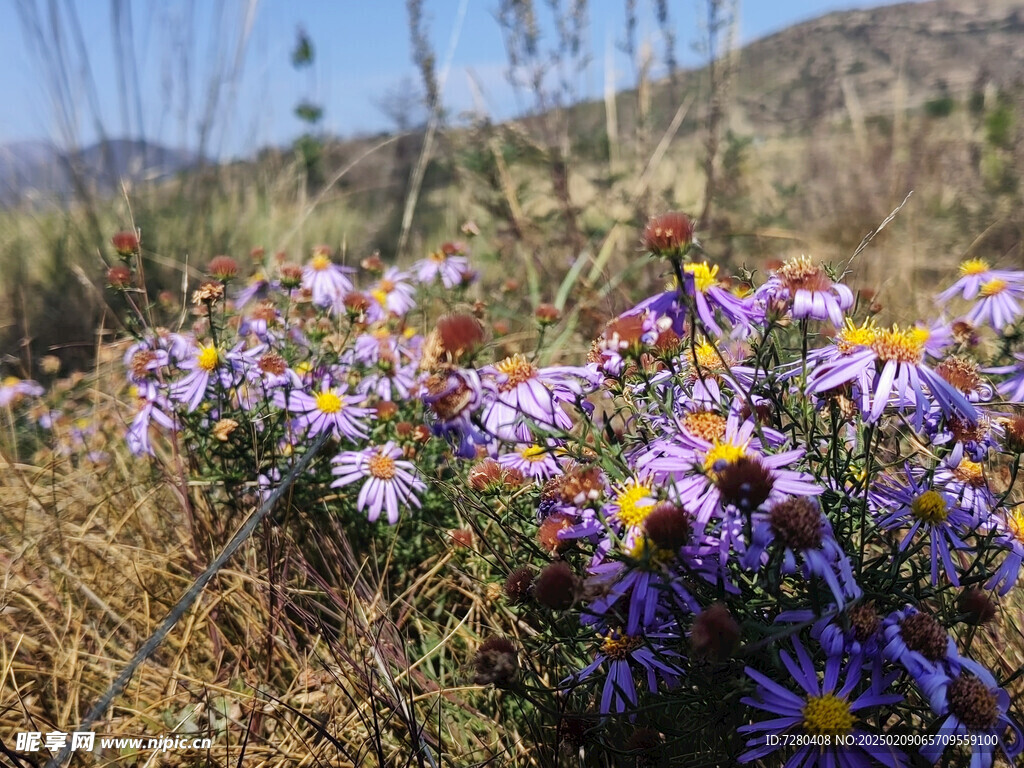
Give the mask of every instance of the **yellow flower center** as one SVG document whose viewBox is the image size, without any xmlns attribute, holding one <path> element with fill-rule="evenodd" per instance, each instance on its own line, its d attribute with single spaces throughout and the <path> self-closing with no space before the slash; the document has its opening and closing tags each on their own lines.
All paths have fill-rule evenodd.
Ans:
<svg viewBox="0 0 1024 768">
<path fill-rule="evenodd" d="M 521 457 L 525 460 L 532 463 L 543 461 L 549 453 L 548 449 L 542 446 L 536 445 L 531 445 L 521 450 L 520 453 Z"/>
<path fill-rule="evenodd" d="M 947 520 L 949 513 L 947 504 L 943 496 L 935 490 L 927 490 L 912 501 L 911 508 L 912 513 L 917 519 L 930 524 L 941 524 Z"/>
<path fill-rule="evenodd" d="M 930 336 L 929 331 L 918 327 L 902 330 L 895 325 L 890 329 L 881 329 L 876 332 L 874 340 L 869 344 L 882 361 L 895 361 L 900 363 L 917 364 L 923 359 L 924 345 Z"/>
<path fill-rule="evenodd" d="M 432 261 L 439 264 L 446 262 L 447 256 L 444 252 L 439 250 L 434 252 L 430 254 L 428 258 Z"/>
<path fill-rule="evenodd" d="M 319 272 L 327 269 L 332 263 L 330 258 L 326 255 L 322 253 L 314 255 L 310 263 L 312 269 Z"/>
<path fill-rule="evenodd" d="M 675 553 L 670 550 L 656 547 L 646 536 L 641 535 L 637 537 L 636 541 L 628 551 L 629 556 L 635 560 L 643 560 L 648 558 L 656 563 L 663 563 L 668 562 L 674 559 Z"/>
<path fill-rule="evenodd" d="M 985 483 L 982 464 L 963 458 L 954 471 L 955 476 L 966 484 L 976 487 L 983 486 Z"/>
<path fill-rule="evenodd" d="M 746 456 L 746 444 L 737 446 L 729 442 L 715 441 L 713 447 L 706 453 L 703 466 L 706 473 L 714 477 L 724 464 L 731 465 Z"/>
<path fill-rule="evenodd" d="M 1016 509 L 1007 512 L 1007 524 L 1010 532 L 1020 543 L 1024 544 L 1024 510 L 1020 509 Z"/>
<path fill-rule="evenodd" d="M 721 358 L 713 345 L 706 341 L 693 348 L 691 356 L 695 366 L 701 369 L 713 369 L 720 368 L 722 364 Z"/>
<path fill-rule="evenodd" d="M 703 293 L 717 284 L 717 276 L 719 269 L 718 264 L 710 268 L 707 262 L 691 263 L 683 265 L 685 273 L 693 275 L 696 288 Z"/>
<path fill-rule="evenodd" d="M 822 736 L 833 736 L 846 735 L 852 732 L 856 719 L 852 714 L 848 702 L 832 694 L 828 694 L 821 696 L 808 696 L 807 701 L 802 711 L 804 728 L 809 735 Z"/>
<path fill-rule="evenodd" d="M 641 525 L 655 506 L 655 502 L 651 495 L 652 489 L 648 486 L 635 480 L 630 480 L 616 494 L 615 503 L 620 507 L 616 517 L 626 525 L 632 527 Z"/>
<path fill-rule="evenodd" d="M 858 347 L 863 347 L 871 345 L 879 334 L 878 330 L 874 325 L 874 320 L 869 318 L 860 326 L 855 325 L 848 317 L 845 321 L 845 326 L 838 334 L 836 343 L 842 353 L 848 354 Z"/>
<path fill-rule="evenodd" d="M 983 260 L 977 259 L 970 259 L 962 262 L 959 268 L 961 274 L 965 276 L 982 274 L 989 271 L 990 267 L 988 263 Z"/>
<path fill-rule="evenodd" d="M 688 413 L 681 418 L 681 425 L 684 431 L 691 435 L 713 443 L 720 440 L 725 435 L 727 423 L 725 417 L 710 411 L 696 411 Z"/>
<path fill-rule="evenodd" d="M 210 372 L 214 370 L 218 367 L 220 359 L 219 352 L 215 346 L 211 345 L 202 348 L 197 357 L 197 366 L 203 370 Z"/>
<path fill-rule="evenodd" d="M 338 395 L 335 391 L 331 390 L 315 393 L 315 403 L 318 410 L 326 414 L 333 414 L 338 412 L 343 409 L 344 403 L 343 398 Z"/>
<path fill-rule="evenodd" d="M 15 385 L 19 383 L 20 379 L 15 376 L 9 376 L 4 378 L 2 382 L 2 386 L 6 387 L 10 387 Z"/>
<path fill-rule="evenodd" d="M 377 453 L 368 460 L 368 469 L 372 477 L 384 480 L 389 480 L 393 478 L 396 472 L 396 465 L 394 460 L 388 456 L 380 453 Z"/>
<path fill-rule="evenodd" d="M 1008 288 L 1008 283 L 1002 279 L 995 278 L 982 284 L 980 288 L 980 295 L 983 297 L 990 297 L 1001 293 Z"/>
<path fill-rule="evenodd" d="M 632 651 L 642 645 L 642 641 L 639 637 L 622 634 L 615 632 L 611 632 L 602 639 L 601 652 L 608 658 L 614 660 L 622 660 L 627 658 Z"/>
<path fill-rule="evenodd" d="M 535 377 L 538 371 L 520 352 L 495 364 L 496 369 L 507 377 L 507 381 L 500 386 L 501 391 L 508 391 Z"/>
</svg>

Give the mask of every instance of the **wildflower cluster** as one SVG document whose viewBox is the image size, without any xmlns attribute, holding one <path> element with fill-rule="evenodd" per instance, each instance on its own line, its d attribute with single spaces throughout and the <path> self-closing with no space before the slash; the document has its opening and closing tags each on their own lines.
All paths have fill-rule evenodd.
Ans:
<svg viewBox="0 0 1024 768">
<path fill-rule="evenodd" d="M 652 220 L 644 232 L 644 249 L 669 269 L 669 287 L 611 320 L 592 345 L 585 367 L 537 370 L 524 358 L 457 376 L 467 401 L 498 381 L 498 399 L 481 411 L 482 440 L 467 422 L 446 421 L 447 432 L 489 454 L 468 476 L 476 510 L 492 509 L 496 493 L 535 537 L 504 586 L 517 614 L 535 623 L 546 646 L 557 643 L 550 665 L 567 667 L 553 693 L 560 716 L 592 723 L 581 739 L 614 751 L 623 734 L 652 728 L 685 749 L 744 763 L 778 758 L 788 765 L 911 765 L 917 759 L 990 766 L 997 752 L 1016 760 L 1024 744 L 1003 680 L 970 656 L 975 626 L 1018 583 L 1024 558 L 1024 514 L 1015 481 L 1024 442 L 1023 273 L 966 262 L 961 279 L 939 297 L 974 302 L 962 315 L 909 326 L 877 324 L 839 274 L 801 254 L 775 268 L 759 286 L 727 279 L 705 259 L 687 216 L 672 214 Z M 599 383 L 585 404 L 580 381 Z M 1005 468 L 1010 483 L 995 483 L 996 467 Z M 575 402 L 572 421 L 557 404 Z"/>
</svg>

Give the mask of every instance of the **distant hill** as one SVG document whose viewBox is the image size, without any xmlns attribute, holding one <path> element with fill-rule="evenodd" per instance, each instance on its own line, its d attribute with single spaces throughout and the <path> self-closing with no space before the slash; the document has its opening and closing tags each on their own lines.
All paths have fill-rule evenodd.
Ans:
<svg viewBox="0 0 1024 768">
<path fill-rule="evenodd" d="M 199 156 L 189 151 L 173 149 L 156 144 L 134 140 L 115 139 L 97 143 L 71 153 L 64 153 L 49 142 L 18 142 L 0 146 L 0 205 L 9 206 L 27 200 L 64 200 L 75 194 L 77 182 L 92 192 L 102 194 L 116 191 L 122 179 L 134 182 L 158 180 L 197 166 Z"/>
<path fill-rule="evenodd" d="M 894 109 L 919 107 L 927 100 L 946 94 L 962 95 L 990 84 L 1008 88 L 1024 79 L 1024 0 L 936 0 L 833 13 L 789 28 L 750 44 L 741 50 L 736 95 L 751 124 L 775 124 L 796 128 L 858 109 L 866 115 L 893 114 Z"/>
</svg>

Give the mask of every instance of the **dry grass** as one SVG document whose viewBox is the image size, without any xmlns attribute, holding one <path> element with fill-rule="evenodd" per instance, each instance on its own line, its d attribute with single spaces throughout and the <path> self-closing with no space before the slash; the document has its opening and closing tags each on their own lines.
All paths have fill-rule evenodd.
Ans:
<svg viewBox="0 0 1024 768">
<path fill-rule="evenodd" d="M 506 621 L 494 608 L 493 593 L 472 554 L 445 547 L 407 578 L 401 594 L 390 594 L 385 577 L 388 552 L 353 553 L 339 524 L 325 525 L 321 516 L 316 538 L 297 543 L 292 529 L 268 524 L 220 573 L 95 727 L 98 736 L 149 737 L 168 733 L 211 737 L 209 752 L 104 751 L 88 758 L 77 752 L 73 765 L 352 766 L 430 765 L 441 758 L 464 766 L 497 757 L 511 763 L 533 750 L 510 722 L 495 728 L 492 709 L 475 710 L 482 697 L 466 666 L 478 641 Z M 162 455 L 154 466 L 132 460 L 120 445 L 125 407 L 109 394 L 113 376 L 108 362 L 64 393 L 78 417 L 102 426 L 89 447 L 107 451 L 108 459 L 98 466 L 47 449 L 18 462 L 7 439 L 0 479 L 0 614 L 4 626 L 0 646 L 0 731 L 11 736 L 19 731 L 73 730 L 239 522 L 219 499 L 216 487 L 191 482 L 185 496 L 173 453 Z M 456 609 L 439 618 L 429 608 L 442 592 Z M 107 361 L 117 359 L 116 350 L 104 350 Z"/>
</svg>

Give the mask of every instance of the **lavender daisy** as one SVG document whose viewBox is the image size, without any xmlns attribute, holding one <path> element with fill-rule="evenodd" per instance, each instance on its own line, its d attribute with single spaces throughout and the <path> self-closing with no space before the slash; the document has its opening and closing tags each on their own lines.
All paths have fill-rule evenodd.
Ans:
<svg viewBox="0 0 1024 768">
<path fill-rule="evenodd" d="M 1010 698 L 1007 692 L 999 686 L 986 668 L 972 660 L 962 658 L 960 662 L 961 670 L 956 676 L 931 678 L 923 691 L 928 698 L 933 711 L 942 719 L 938 733 L 947 736 L 972 736 L 970 768 L 991 768 L 997 743 L 1010 765 L 1024 749 L 1024 731 L 1009 715 Z M 944 742 L 937 740 L 922 747 L 919 753 L 932 763 L 936 763 L 947 746 Z M 1007 731 L 1012 732 L 1012 740 L 1006 740 Z"/>
<path fill-rule="evenodd" d="M 876 513 L 879 527 L 885 530 L 908 529 L 898 547 L 902 552 L 916 539 L 919 533 L 929 537 L 932 584 L 938 584 L 940 560 L 951 583 L 959 587 L 957 570 L 950 552 L 955 549 L 966 549 L 967 545 L 958 537 L 958 531 L 966 532 L 971 526 L 972 516 L 957 505 L 956 501 L 948 492 L 919 481 L 908 465 L 904 473 L 905 483 L 892 478 L 884 484 L 878 484 L 869 494 L 869 503 Z"/>
<path fill-rule="evenodd" d="M 783 740 L 765 738 L 769 735 L 794 734 L 818 737 L 817 742 L 798 747 L 785 765 L 807 768 L 815 766 L 862 768 L 879 763 L 892 768 L 908 765 L 908 757 L 894 747 L 884 746 L 871 739 L 856 738 L 869 734 L 860 723 L 864 710 L 892 705 L 902 701 L 902 695 L 883 693 L 895 678 L 883 679 L 869 683 L 863 680 L 863 662 L 858 656 L 843 664 L 841 655 L 828 655 L 824 665 L 824 679 L 820 681 L 814 662 L 799 640 L 794 638 L 795 659 L 785 650 L 779 654 L 792 679 L 801 689 L 800 694 L 790 690 L 750 667 L 745 672 L 758 685 L 755 696 L 742 698 L 743 703 L 775 717 L 738 728 L 740 733 L 753 734 L 747 743 L 748 751 L 739 757 L 740 762 L 746 763 L 761 759 L 781 748 Z"/>
<path fill-rule="evenodd" d="M 302 269 L 302 287 L 310 291 L 313 303 L 321 307 L 340 306 L 346 294 L 353 289 L 353 284 L 348 276 L 354 269 L 335 264 L 331 259 L 329 252 L 325 249 L 317 249 L 312 258 Z"/>
<path fill-rule="evenodd" d="M 1004 270 L 993 270 L 986 261 L 978 259 L 970 259 L 962 262 L 959 268 L 960 276 L 949 288 L 938 294 L 937 299 L 944 303 L 957 295 L 966 300 L 971 300 L 975 298 L 981 293 L 984 286 L 994 280 L 1000 280 L 1012 284 L 1024 284 L 1024 272 Z"/>
<path fill-rule="evenodd" d="M 634 679 L 634 669 L 646 678 L 648 690 L 652 693 L 657 692 L 659 679 L 670 686 L 675 685 L 681 673 L 679 665 L 680 655 L 661 644 L 660 640 L 672 640 L 678 638 L 678 629 L 668 623 L 660 623 L 642 634 L 632 635 L 614 629 L 599 637 L 600 645 L 593 662 L 585 668 L 566 679 L 563 683 L 573 689 L 604 666 L 605 680 L 603 685 L 599 708 L 602 714 L 621 713 L 637 705 L 637 685 Z"/>
<path fill-rule="evenodd" d="M 358 406 L 366 399 L 365 395 L 348 393 L 343 389 L 331 386 L 329 380 L 325 378 L 319 391 L 309 394 L 300 390 L 293 390 L 287 394 L 287 410 L 298 417 L 295 422 L 296 427 L 305 428 L 309 437 L 314 436 L 325 430 L 331 430 L 336 437 L 353 441 L 367 438 L 368 434 L 364 420 L 372 415 L 372 409 Z"/>
<path fill-rule="evenodd" d="M 821 266 L 808 256 L 802 255 L 789 260 L 776 270 L 769 279 L 757 292 L 757 297 L 764 302 L 781 301 L 790 302 L 792 316 L 797 319 L 829 320 L 837 327 L 842 327 L 845 314 L 854 304 L 854 295 L 847 286 L 833 282 Z"/>
<path fill-rule="evenodd" d="M 361 511 L 367 508 L 369 522 L 376 522 L 382 510 L 386 511 L 389 524 L 395 524 L 399 518 L 400 506 L 420 508 L 420 502 L 416 494 L 424 491 L 427 487 L 417 476 L 413 463 L 402 459 L 402 450 L 390 441 L 382 446 L 368 448 L 361 451 L 348 451 L 338 454 L 331 462 L 336 465 L 331 472 L 338 478 L 331 483 L 331 487 L 338 488 L 363 480 L 357 500 L 357 508 Z"/>
<path fill-rule="evenodd" d="M 462 242 L 443 243 L 440 249 L 432 253 L 428 257 L 417 262 L 413 267 L 416 272 L 417 279 L 423 284 L 427 284 L 439 278 L 446 289 L 450 289 L 462 283 L 463 277 L 469 267 L 469 262 L 466 256 L 466 247 Z"/>
<path fill-rule="evenodd" d="M 380 320 L 390 314 L 402 317 L 416 305 L 415 297 L 415 290 L 412 284 L 408 282 L 409 276 L 395 267 L 390 267 L 368 291 L 373 300 L 370 310 L 368 314 L 371 320 Z"/>
</svg>

